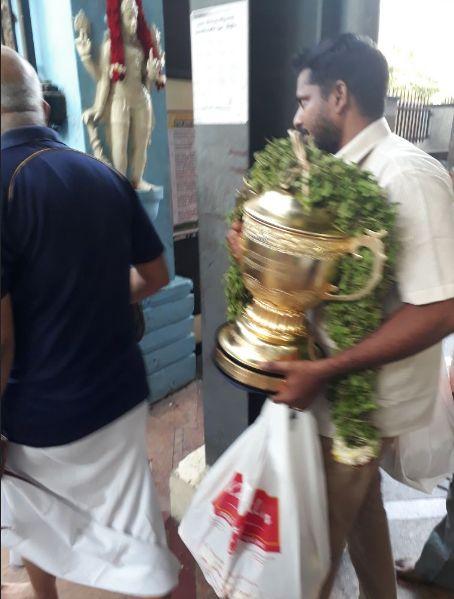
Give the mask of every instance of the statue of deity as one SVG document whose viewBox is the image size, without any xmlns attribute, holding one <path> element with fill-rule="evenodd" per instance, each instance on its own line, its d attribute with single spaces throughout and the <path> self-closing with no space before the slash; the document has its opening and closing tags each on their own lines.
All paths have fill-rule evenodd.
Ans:
<svg viewBox="0 0 454 599">
<path fill-rule="evenodd" d="M 94 60 L 91 53 L 90 24 L 84 12 L 80 11 L 76 17 L 74 24 L 77 34 L 76 49 L 86 70 L 96 82 L 96 94 L 93 106 L 84 112 L 83 116 L 95 157 L 108 162 L 98 134 L 98 126 L 101 121 L 105 126 L 106 139 L 110 150 L 111 162 L 118 171 L 127 176 L 135 188 L 140 191 L 148 191 L 153 187 L 143 179 L 147 158 L 147 149 L 151 139 L 154 121 L 150 91 L 154 85 L 160 91 L 167 81 L 163 72 L 165 61 L 160 45 L 160 34 L 154 26 L 151 31 L 146 22 L 141 0 L 107 0 L 107 31 L 101 48 L 99 62 Z"/>
</svg>

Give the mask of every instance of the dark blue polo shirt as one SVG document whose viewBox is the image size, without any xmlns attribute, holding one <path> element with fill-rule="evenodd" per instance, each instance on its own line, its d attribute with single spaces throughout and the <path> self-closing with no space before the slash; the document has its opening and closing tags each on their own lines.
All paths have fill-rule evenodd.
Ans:
<svg viewBox="0 0 454 599">
<path fill-rule="evenodd" d="M 15 357 L 10 379 L 2 401 L 2 430 L 11 441 L 35 447 L 62 445 L 84 437 L 116 419 L 144 400 L 148 393 L 145 371 L 140 351 L 134 337 L 130 304 L 129 265 L 153 261 L 163 253 L 163 247 L 136 194 L 126 179 L 102 163 L 87 155 L 69 150 L 52 130 L 45 127 L 26 127 L 10 131 L 2 136 L 2 295 L 11 294 L 15 329 Z M 12 198 L 8 201 L 8 187 L 16 165 L 41 148 L 54 148 L 27 163 L 17 177 Z"/>
</svg>

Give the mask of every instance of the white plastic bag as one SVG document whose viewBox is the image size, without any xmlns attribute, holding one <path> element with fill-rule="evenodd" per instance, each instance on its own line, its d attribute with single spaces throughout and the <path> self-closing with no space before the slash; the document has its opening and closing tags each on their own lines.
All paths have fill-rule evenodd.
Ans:
<svg viewBox="0 0 454 599">
<path fill-rule="evenodd" d="M 316 599 L 329 568 L 329 539 L 324 470 L 316 425 L 310 412 L 297 413 L 282 405 L 277 405 L 268 400 L 256 422 L 246 430 L 212 467 L 201 484 L 179 528 L 180 536 L 195 558 L 208 582 L 219 597 L 231 599 Z"/>
<path fill-rule="evenodd" d="M 444 357 L 441 369 L 439 390 L 431 422 L 426 426 L 413 432 L 407 433 L 396 438 L 383 457 L 381 465 L 388 474 L 400 482 L 426 493 L 431 493 L 436 485 L 454 472 L 454 402 L 450 385 L 448 369 L 452 360 L 450 346 L 447 339 L 444 344 Z"/>
</svg>

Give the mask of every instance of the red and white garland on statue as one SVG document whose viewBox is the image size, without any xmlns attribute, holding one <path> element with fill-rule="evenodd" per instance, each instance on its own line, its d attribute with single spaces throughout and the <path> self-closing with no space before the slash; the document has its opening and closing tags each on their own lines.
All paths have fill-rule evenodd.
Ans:
<svg viewBox="0 0 454 599">
<path fill-rule="evenodd" d="M 106 12 L 107 14 L 107 20 L 110 36 L 110 77 L 113 82 L 121 81 L 125 78 L 126 70 L 123 39 L 122 34 L 121 0 L 107 0 Z M 159 50 L 146 21 L 143 8 L 142 0 L 134 0 L 138 10 L 138 18 L 137 37 L 143 49 L 146 58 L 148 59 L 151 50 L 153 58 L 161 58 Z"/>
</svg>

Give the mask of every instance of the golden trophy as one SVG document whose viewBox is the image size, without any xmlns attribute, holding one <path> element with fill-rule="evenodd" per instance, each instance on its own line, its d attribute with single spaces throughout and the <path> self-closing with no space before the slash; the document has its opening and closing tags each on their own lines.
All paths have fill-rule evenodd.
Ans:
<svg viewBox="0 0 454 599">
<path fill-rule="evenodd" d="M 320 209 L 305 213 L 300 203 L 285 191 L 269 191 L 246 202 L 243 215 L 243 240 L 244 248 L 241 267 L 244 284 L 252 296 L 252 301 L 234 323 L 225 323 L 218 331 L 214 360 L 219 369 L 230 378 L 248 388 L 268 393 L 276 392 L 282 383 L 282 377 L 266 371 L 265 364 L 270 361 L 312 359 L 316 357 L 316 348 L 308 329 L 305 312 L 325 301 L 356 301 L 369 294 L 381 280 L 386 259 L 382 237 L 387 233 L 367 231 L 362 235 L 352 237 L 344 236 L 333 229 L 328 213 Z M 337 288 L 332 285 L 339 260 L 348 253 L 360 257 L 359 248 L 368 248 L 374 255 L 373 267 L 368 283 L 360 290 L 348 295 L 336 294 Z"/>
</svg>

